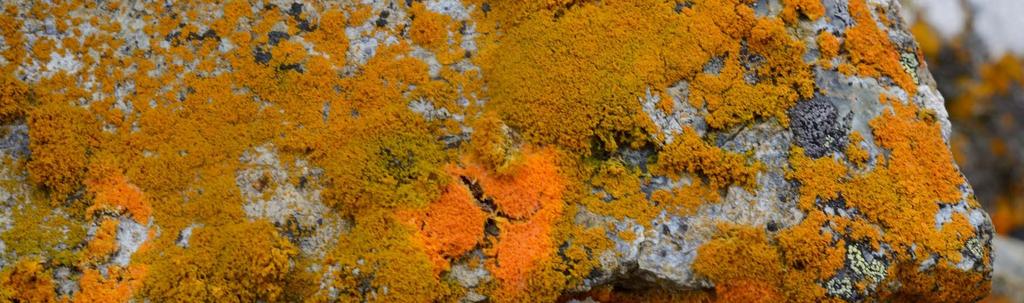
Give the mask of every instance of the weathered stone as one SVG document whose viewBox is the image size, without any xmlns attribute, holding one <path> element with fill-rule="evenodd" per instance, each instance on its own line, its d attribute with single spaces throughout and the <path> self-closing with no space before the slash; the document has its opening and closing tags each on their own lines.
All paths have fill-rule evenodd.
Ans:
<svg viewBox="0 0 1024 303">
<path fill-rule="evenodd" d="M 16 0 L 0 18 L 0 106 L 0 162 L 0 290 L 18 288 L 13 301 L 47 300 L 59 294 L 79 301 L 217 301 L 229 295 L 237 301 L 486 302 L 708 301 L 972 301 L 987 295 L 992 267 L 992 225 L 952 158 L 949 116 L 919 48 L 899 16 L 900 5 L 892 0 L 510 1 L 370 1 L 318 4 L 276 0 L 267 2 L 50 4 Z"/>
</svg>

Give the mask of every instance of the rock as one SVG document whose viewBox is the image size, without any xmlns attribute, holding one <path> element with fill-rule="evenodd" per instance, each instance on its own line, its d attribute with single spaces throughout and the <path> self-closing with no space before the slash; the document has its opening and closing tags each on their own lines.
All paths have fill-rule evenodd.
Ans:
<svg viewBox="0 0 1024 303">
<path fill-rule="evenodd" d="M 1024 288 L 1024 243 L 1017 239 L 998 236 L 994 236 L 992 243 L 992 254 L 994 261 L 993 279 L 993 290 L 995 298 L 1002 297 L 1012 302 L 1020 301 L 1024 300 L 1024 293 L 1020 293 L 1020 289 Z"/>
<path fill-rule="evenodd" d="M 61 295 L 73 300 L 152 301 L 216 301 L 229 294 L 241 301 L 494 302 L 723 301 L 727 302 L 904 301 L 974 301 L 986 296 L 991 286 L 993 226 L 955 162 L 948 144 L 956 138 L 943 99 L 896 2 L 890 0 L 543 1 L 382 1 L 321 5 L 276 0 L 265 3 L 148 3 L 52 6 L 48 3 L 13 2 L 1 17 L 0 161 L 0 289 L 33 289 L 15 294 L 14 301 L 39 301 Z"/>
</svg>

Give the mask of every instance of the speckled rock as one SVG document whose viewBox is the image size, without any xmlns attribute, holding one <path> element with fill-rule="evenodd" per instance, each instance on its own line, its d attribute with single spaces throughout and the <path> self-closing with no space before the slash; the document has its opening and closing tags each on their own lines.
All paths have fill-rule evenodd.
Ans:
<svg viewBox="0 0 1024 303">
<path fill-rule="evenodd" d="M 1 18 L 0 164 L 0 300 L 33 301 L 65 298 L 106 302 L 236 300 L 258 302 L 551 302 L 684 301 L 756 302 L 969 301 L 984 297 L 990 288 L 992 225 L 952 157 L 949 116 L 918 46 L 900 17 L 900 3 L 888 0 L 502 1 L 472 0 L 183 3 L 11 3 Z"/>
</svg>

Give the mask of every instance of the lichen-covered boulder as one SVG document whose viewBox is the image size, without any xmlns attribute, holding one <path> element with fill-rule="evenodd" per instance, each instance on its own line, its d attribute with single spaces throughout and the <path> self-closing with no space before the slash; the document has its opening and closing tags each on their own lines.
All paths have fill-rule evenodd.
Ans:
<svg viewBox="0 0 1024 303">
<path fill-rule="evenodd" d="M 992 226 L 950 153 L 948 115 L 919 48 L 901 20 L 899 3 L 887 0 L 685 0 L 569 1 L 426 0 L 394 1 L 169 3 L 11 1 L 0 18 L 2 63 L 0 166 L 0 299 L 15 301 L 340 301 L 344 302 L 701 301 L 743 302 L 876 301 L 973 301 L 989 293 Z"/>
</svg>

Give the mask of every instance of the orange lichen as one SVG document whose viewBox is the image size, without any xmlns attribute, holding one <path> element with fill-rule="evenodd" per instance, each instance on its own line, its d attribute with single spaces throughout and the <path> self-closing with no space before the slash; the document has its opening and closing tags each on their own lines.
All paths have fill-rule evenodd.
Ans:
<svg viewBox="0 0 1024 303">
<path fill-rule="evenodd" d="M 32 182 L 44 189 L 18 205 L 2 238 L 12 256 L 43 256 L 27 274 L 0 274 L 0 285 L 31 280 L 42 300 L 55 294 L 46 268 L 78 265 L 80 291 L 72 301 L 331 301 L 442 302 L 459 300 L 465 291 L 444 275 L 451 261 L 486 267 L 493 277 L 475 290 L 497 302 L 554 301 L 567 289 L 579 289 L 613 245 L 610 234 L 628 241 L 642 236 L 601 222 L 581 229 L 575 219 L 585 212 L 646 225 L 665 207 L 684 215 L 721 199 L 720 191 L 735 184 L 752 190 L 761 167 L 747 155 L 727 152 L 689 128 L 670 145 L 648 134 L 657 128 L 640 106 L 648 91 L 662 99 L 656 107 L 668 114 L 677 109 L 666 88 L 682 81 L 689 83 L 688 103 L 705 112 L 710 134 L 767 119 L 786 125 L 789 106 L 814 94 L 814 77 L 804 58 L 805 47 L 779 19 L 755 15 L 751 0 L 659 1 L 470 1 L 472 18 L 460 28 L 452 17 L 428 10 L 424 4 L 388 6 L 397 23 L 364 25 L 385 12 L 375 5 L 331 2 L 284 7 L 239 1 L 224 3 L 143 3 L 131 8 L 163 13 L 137 16 L 142 22 L 124 25 L 110 14 L 125 5 L 89 2 L 6 7 L 0 22 L 5 48 L 0 97 L 0 120 L 27 119 L 32 154 L 24 163 Z M 907 229 L 887 225 L 897 214 L 871 207 L 913 199 L 899 178 L 946 172 L 919 161 L 925 172 L 877 160 L 888 178 L 869 179 L 874 191 L 847 198 L 863 208 L 869 219 L 846 222 L 817 213 L 773 238 L 759 229 L 729 226 L 701 255 L 704 273 L 715 281 L 719 300 L 821 300 L 819 283 L 835 268 L 842 241 L 832 243 L 821 226 L 849 229 L 855 240 L 873 241 Z M 301 190 L 322 190 L 322 202 L 345 220 L 335 246 L 301 256 L 292 241 L 304 241 L 308 234 L 246 218 L 237 173 L 254 165 L 243 160 L 267 146 Z M 106 275 L 97 267 L 116 250 L 114 215 L 157 226 L 126 268 L 105 264 Z M 624 147 L 662 150 L 656 170 L 690 185 L 655 192 L 649 201 L 642 189 L 651 173 L 614 156 Z M 840 169 L 794 173 L 805 193 L 836 199 L 857 176 Z M 941 238 L 922 249 L 942 248 L 950 260 L 971 228 L 960 214 L 943 223 Z M 51 70 L 23 82 L 18 66 L 30 66 L 52 54 L 71 55 L 84 66 L 76 71 Z M 62 39 L 40 38 L 27 45 L 20 30 L 31 19 L 55 18 Z M 782 19 L 821 19 L 820 3 L 787 0 Z M 602 296 L 627 300 L 710 299 L 702 292 L 696 295 Z M 878 141 L 895 157 L 907 157 L 899 134 Z M 793 168 L 830 169 L 828 162 L 799 158 Z M 150 38 L 149 49 L 128 42 L 137 29 Z M 462 30 L 474 30 L 474 50 L 462 50 Z M 933 135 L 933 128 L 887 122 L 908 131 Z M 87 243 L 83 227 L 100 219 L 97 235 Z M 417 47 L 428 49 L 442 65 L 427 65 Z M 818 41 L 823 55 L 838 56 L 838 49 Z M 178 235 L 192 225 L 187 247 L 179 246 Z M 716 262 L 750 265 L 750 275 Z M 498 236 L 482 232 L 488 219 L 496 222 Z M 278 188 L 259 186 L 263 198 L 272 198 Z M 281 31 L 290 37 L 271 44 L 271 31 Z M 486 261 L 463 257 L 480 247 Z M 410 111 L 425 103 L 440 114 Z M 915 135 L 906 135 L 914 144 L 933 145 Z M 361 47 L 376 40 L 375 48 L 348 48 L 356 39 Z M 913 187 L 950 185 L 942 180 Z M 815 200 L 799 203 L 808 213 Z M 99 30 L 81 33 L 83 24 Z M 849 148 L 849 161 L 860 159 Z M 949 194 L 940 190 L 925 199 Z"/>
<path fill-rule="evenodd" d="M 114 219 L 106 218 L 100 224 L 93 239 L 88 243 L 84 257 L 86 261 L 92 262 L 101 261 L 105 259 L 117 250 L 116 235 L 118 222 Z"/>
<path fill-rule="evenodd" d="M 126 268 L 122 268 L 115 266 L 107 267 L 107 274 L 102 276 L 98 270 L 88 269 L 84 270 L 79 280 L 79 286 L 81 291 L 76 293 L 71 301 L 74 303 L 84 303 L 131 302 L 132 296 L 141 288 L 146 271 L 146 266 L 130 266 Z"/>
<path fill-rule="evenodd" d="M 489 112 L 474 121 L 474 131 L 471 136 L 471 154 L 475 162 L 482 164 L 486 168 L 501 173 L 507 169 L 507 164 L 515 160 L 509 158 L 514 155 L 514 148 L 510 138 L 507 137 L 508 129 L 493 112 Z"/>
<path fill-rule="evenodd" d="M 871 77 L 887 76 L 906 92 L 911 95 L 916 93 L 916 87 L 914 79 L 902 66 L 899 53 L 883 29 L 879 28 L 865 0 L 850 0 L 849 5 L 850 13 L 856 24 L 846 30 L 843 46 L 848 52 L 850 56 L 850 61 L 856 68 L 858 74 Z"/>
<path fill-rule="evenodd" d="M 0 272 L 0 301 L 7 302 L 57 302 L 55 295 L 55 287 L 49 272 L 44 269 L 43 265 L 39 260 L 27 259 L 22 259 Z"/>
<path fill-rule="evenodd" d="M 448 35 L 450 26 L 452 22 L 450 17 L 427 10 L 425 5 L 419 2 L 415 2 L 411 8 L 412 20 L 409 29 L 409 36 L 413 42 L 430 50 L 435 51 L 441 51 L 448 43 Z"/>
<path fill-rule="evenodd" d="M 99 130 L 88 110 L 60 101 L 52 101 L 35 107 L 28 112 L 29 142 L 29 147 L 32 151 L 32 160 L 28 164 L 28 170 L 31 180 L 54 191 L 54 198 L 62 198 L 76 190 L 80 187 L 87 167 L 87 159 L 90 147 L 94 144 L 96 132 Z"/>
<path fill-rule="evenodd" d="M 485 33 L 484 42 L 492 42 L 481 50 L 481 63 L 492 99 L 487 106 L 498 111 L 509 125 L 520 130 L 529 142 L 556 143 L 573 151 L 586 153 L 593 145 L 612 152 L 620 146 L 636 146 L 643 143 L 645 129 L 653 127 L 636 102 L 647 89 L 662 90 L 682 79 L 699 78 L 691 84 L 693 105 L 709 107 L 708 123 L 717 128 L 743 123 L 755 117 L 773 117 L 786 121 L 785 110 L 801 96 L 809 97 L 813 84 L 809 68 L 799 59 L 803 53 L 802 43 L 787 34 L 782 23 L 756 18 L 752 9 L 743 0 L 698 1 L 676 13 L 672 2 L 654 4 L 631 1 L 603 2 L 582 2 L 565 9 L 535 3 L 494 3 L 492 11 L 484 16 L 480 32 Z M 747 84 L 738 75 L 740 40 L 748 40 L 753 51 L 765 57 L 765 63 L 756 69 L 766 77 L 756 85 Z M 725 56 L 726 67 L 721 76 L 708 76 L 701 73 L 704 64 L 713 58 Z M 500 31 L 486 26 L 492 22 L 504 22 Z M 552 7 L 559 12 L 554 19 L 543 8 Z M 542 10 L 534 15 L 531 10 Z"/>
<path fill-rule="evenodd" d="M 832 59 L 839 55 L 840 43 L 838 39 L 829 31 L 823 31 L 817 36 L 816 40 L 820 56 L 820 64 L 826 68 L 832 68 Z"/>
<path fill-rule="evenodd" d="M 320 16 L 319 28 L 309 35 L 308 39 L 315 42 L 318 50 L 326 53 L 330 58 L 332 63 L 339 68 L 345 64 L 346 60 L 346 52 L 348 48 L 349 42 L 345 34 L 346 20 L 342 11 L 328 11 Z"/>
<path fill-rule="evenodd" d="M 805 17 L 812 21 L 822 17 L 824 15 L 825 11 L 821 1 L 817 0 L 784 0 L 783 2 L 784 8 L 780 15 L 782 19 L 789 23 L 796 23 L 799 17 Z"/>
<path fill-rule="evenodd" d="M 966 273 L 951 265 L 939 264 L 934 268 L 922 271 L 917 264 L 899 264 L 889 270 L 890 279 L 900 281 L 901 286 L 898 293 L 893 293 L 883 290 L 880 297 L 886 300 L 909 302 L 914 301 L 947 302 L 966 302 L 977 301 L 989 294 L 991 290 L 991 282 L 983 273 L 977 272 Z"/>
<path fill-rule="evenodd" d="M 862 168 L 870 159 L 870 153 L 861 145 L 864 140 L 863 135 L 856 131 L 852 131 L 849 136 L 849 143 L 847 144 L 845 153 L 848 161 Z"/>
<path fill-rule="evenodd" d="M 168 247 L 161 252 L 165 256 L 152 264 L 152 270 L 146 276 L 146 282 L 142 291 L 148 299 L 164 301 L 204 301 L 224 299 L 241 302 L 260 300 L 274 301 L 282 295 L 285 278 L 291 270 L 290 260 L 297 252 L 292 244 L 280 236 L 270 224 L 264 221 L 257 221 L 196 228 L 190 239 L 188 248 Z"/>
<path fill-rule="evenodd" d="M 556 155 L 553 150 L 545 149 L 535 151 L 527 150 L 523 151 L 521 162 L 514 164 L 507 174 L 499 175 L 486 171 L 479 167 L 470 167 L 464 173 L 480 183 L 489 197 L 493 198 L 499 212 L 513 219 L 522 219 L 529 218 L 546 205 L 560 203 L 563 184 L 554 162 Z"/>
<path fill-rule="evenodd" d="M 419 215 L 414 220 L 428 252 L 438 271 L 445 270 L 450 266 L 448 260 L 461 256 L 476 246 L 484 237 L 484 226 L 487 216 L 474 201 L 472 196 L 467 187 L 459 182 L 452 182 L 444 189 L 439 199 L 433 202 Z"/>
<path fill-rule="evenodd" d="M 595 194 L 587 195 L 578 200 L 589 211 L 600 215 L 609 216 L 620 220 L 633 219 L 646 225 L 660 213 L 661 209 L 647 199 L 641 189 L 641 173 L 639 169 L 628 167 L 620 159 L 612 159 L 598 164 L 587 179 L 593 189 L 597 191 Z"/>
<path fill-rule="evenodd" d="M 7 121 L 23 116 L 28 103 L 29 94 L 27 85 L 22 82 L 9 73 L 3 73 L 0 77 L 0 122 Z"/>
<path fill-rule="evenodd" d="M 513 301 L 522 296 L 531 283 L 530 276 L 543 271 L 544 265 L 553 253 L 555 245 L 552 236 L 555 222 L 562 214 L 564 206 L 562 196 L 565 185 L 555 163 L 556 152 L 549 149 L 536 149 L 527 147 L 522 150 L 521 162 L 512 165 L 507 174 L 497 175 L 478 166 L 471 166 L 459 172 L 474 181 L 479 183 L 484 195 L 493 199 L 498 211 L 509 218 L 496 218 L 497 226 L 500 231 L 496 244 L 486 252 L 494 258 L 487 261 L 488 268 L 500 282 L 495 299 L 502 301 Z"/>
<path fill-rule="evenodd" d="M 801 58 L 805 50 L 803 43 L 789 36 L 782 21 L 774 18 L 758 19 L 749 31 L 748 46 L 752 52 L 763 55 L 765 59 L 755 70 L 758 80 L 754 85 L 748 82 L 746 69 L 740 61 L 738 51 L 731 52 L 719 74 L 700 74 L 692 81 L 690 103 L 696 107 L 707 106 L 709 114 L 705 118 L 709 126 L 716 128 L 725 128 L 752 120 L 757 117 L 774 118 L 784 125 L 788 125 L 788 116 L 786 112 L 798 99 L 811 97 L 814 89 L 813 79 L 810 70 Z"/>
<path fill-rule="evenodd" d="M 145 197 L 139 188 L 127 182 L 123 175 L 117 174 L 100 180 L 93 180 L 86 182 L 89 190 L 94 196 L 94 203 L 85 211 L 89 216 L 93 216 L 99 213 L 107 212 L 117 214 L 125 213 L 130 215 L 136 222 L 145 223 L 147 222 L 152 211 Z"/>
<path fill-rule="evenodd" d="M 429 302 L 443 299 L 450 291 L 447 286 L 436 278 L 435 269 L 423 246 L 410 243 L 411 234 L 404 224 L 399 224 L 391 213 L 372 209 L 355 217 L 354 229 L 340 240 L 334 251 L 328 256 L 327 260 L 339 266 L 339 270 L 332 272 L 331 286 L 338 290 L 338 299 L 342 301 L 361 301 L 370 296 L 369 290 L 376 294 L 376 299 L 386 302 Z M 323 293 L 316 296 L 328 302 L 329 294 Z"/>
<path fill-rule="evenodd" d="M 812 213 L 798 225 L 780 232 L 774 242 L 766 235 L 763 229 L 750 226 L 719 224 L 719 231 L 713 239 L 698 248 L 698 254 L 693 266 L 694 271 L 708 278 L 715 286 L 716 300 L 723 302 L 777 302 L 782 301 L 809 302 L 826 300 L 825 289 L 818 284 L 832 277 L 845 264 L 845 247 L 842 240 L 834 243 L 832 234 L 821 229 L 826 220 L 823 213 Z"/>
<path fill-rule="evenodd" d="M 709 185 L 713 188 L 723 188 L 730 184 L 737 184 L 749 188 L 755 185 L 755 178 L 760 168 L 760 164 L 751 164 L 740 154 L 727 152 L 706 142 L 691 128 L 686 128 L 681 136 L 679 136 L 659 154 L 658 165 L 658 170 L 668 175 L 678 177 L 682 172 L 694 174 L 707 178 Z"/>
<path fill-rule="evenodd" d="M 915 105 L 903 105 L 899 100 L 888 101 L 883 96 L 881 101 L 892 106 L 892 110 L 884 112 L 870 122 L 876 144 L 888 150 L 888 156 L 873 171 L 861 173 L 849 171 L 842 163 L 829 158 L 809 159 L 797 150 L 791 153 L 793 169 L 790 178 L 800 181 L 800 208 L 812 211 L 816 199 L 829 200 L 839 199 L 840 193 L 849 207 L 854 207 L 864 214 L 868 220 L 884 229 L 882 240 L 900 249 L 909 249 L 913 246 L 918 250 L 931 251 L 948 260 L 958 260 L 960 250 L 969 236 L 973 234 L 973 228 L 956 215 L 951 222 L 936 228 L 934 222 L 940 205 L 958 203 L 964 197 L 959 188 L 965 181 L 953 165 L 952 156 L 941 136 L 938 124 L 930 120 L 922 120 Z M 861 234 L 869 237 L 873 233 Z"/>
<path fill-rule="evenodd" d="M 781 261 L 781 256 L 774 246 L 770 243 L 762 230 L 751 227 L 724 224 L 719 226 L 719 235 L 698 248 L 697 257 L 692 266 L 694 271 L 708 278 L 715 286 L 716 296 L 724 302 L 781 302 L 785 297 L 781 285 L 785 276 L 785 268 Z"/>
</svg>

